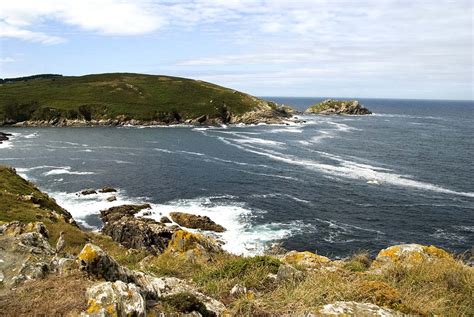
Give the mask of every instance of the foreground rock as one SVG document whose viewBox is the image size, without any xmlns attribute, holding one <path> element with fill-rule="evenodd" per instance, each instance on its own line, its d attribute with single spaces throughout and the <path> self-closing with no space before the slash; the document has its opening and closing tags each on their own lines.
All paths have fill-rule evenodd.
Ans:
<svg viewBox="0 0 474 317">
<path fill-rule="evenodd" d="M 310 107 L 304 112 L 309 113 L 327 115 L 335 114 L 342 115 L 365 115 L 373 113 L 360 104 L 355 100 L 348 101 L 344 101 L 328 99 L 324 101 Z"/>
<path fill-rule="evenodd" d="M 376 305 L 368 303 L 350 302 L 339 301 L 334 303 L 325 305 L 318 311 L 318 315 L 327 316 L 349 316 L 372 317 L 391 317 L 406 316 L 399 312 L 389 309 L 380 307 Z"/>
<path fill-rule="evenodd" d="M 389 247 L 380 251 L 370 267 L 373 269 L 381 269 L 395 265 L 405 265 L 409 266 L 420 263 L 424 261 L 431 261 L 441 259 L 452 260 L 454 263 L 454 259 L 450 254 L 443 250 L 434 246 L 426 246 L 418 244 L 403 244 Z"/>
<path fill-rule="evenodd" d="M 143 205 L 124 205 L 107 209 L 101 211 L 101 218 L 104 223 L 102 230 L 103 233 L 109 236 L 115 241 L 128 248 L 137 249 L 144 249 L 155 254 L 161 253 L 167 248 L 174 231 L 174 229 L 167 226 L 152 219 L 134 216 L 141 210 L 151 208 L 148 203 Z"/>
<path fill-rule="evenodd" d="M 222 226 L 216 223 L 206 216 L 202 216 L 196 215 L 180 212 L 171 212 L 170 215 L 171 219 L 179 225 L 185 227 L 193 229 L 199 229 L 209 231 L 220 232 L 224 232 L 226 229 Z"/>
<path fill-rule="evenodd" d="M 296 265 L 308 267 L 320 267 L 327 264 L 331 262 L 329 258 L 322 256 L 316 254 L 308 251 L 301 252 L 295 251 L 291 251 L 286 254 L 282 257 L 282 262 L 287 263 L 292 265 Z"/>
<path fill-rule="evenodd" d="M 113 316 L 112 312 L 116 312 L 120 316 L 129 316 L 123 312 L 128 310 L 132 316 L 140 316 L 147 314 L 146 309 L 142 304 L 145 302 L 156 302 L 178 294 L 187 293 L 191 294 L 195 297 L 205 306 L 208 311 L 217 316 L 221 315 L 224 311 L 225 307 L 222 303 L 203 294 L 198 291 L 191 285 L 180 279 L 171 277 L 163 277 L 159 278 L 139 272 L 131 270 L 121 266 L 111 257 L 100 248 L 91 244 L 87 244 L 83 249 L 78 256 L 81 270 L 87 273 L 92 277 L 106 281 L 90 288 L 87 292 L 89 300 L 89 306 L 83 316 L 98 316 L 94 313 L 105 313 L 99 316 Z"/>
</svg>

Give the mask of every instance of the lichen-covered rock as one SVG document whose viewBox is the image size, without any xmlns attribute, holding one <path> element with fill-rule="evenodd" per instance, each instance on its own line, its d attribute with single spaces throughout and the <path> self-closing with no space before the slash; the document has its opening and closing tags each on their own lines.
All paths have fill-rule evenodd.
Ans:
<svg viewBox="0 0 474 317">
<path fill-rule="evenodd" d="M 322 256 L 316 254 L 308 251 L 301 252 L 295 251 L 291 251 L 283 256 L 282 261 L 289 264 L 294 265 L 298 265 L 308 267 L 320 267 L 327 264 L 331 262 L 329 258 Z"/>
<path fill-rule="evenodd" d="M 224 232 L 226 229 L 222 226 L 216 223 L 206 216 L 195 215 L 187 213 L 179 212 L 170 212 L 170 216 L 172 220 L 181 226 L 193 229 L 197 229 L 209 231 L 220 232 Z"/>
<path fill-rule="evenodd" d="M 141 290 L 147 300 L 157 300 L 181 293 L 189 293 L 194 296 L 206 306 L 206 309 L 219 316 L 226 310 L 225 305 L 218 301 L 198 291 L 192 286 L 180 279 L 172 277 L 162 277 L 158 278 L 138 272 L 135 272 L 135 283 Z"/>
<path fill-rule="evenodd" d="M 78 256 L 77 259 L 80 269 L 97 278 L 102 278 L 108 281 L 115 281 L 120 280 L 126 282 L 133 280 L 130 276 L 131 274 L 129 270 L 121 266 L 111 257 L 100 248 L 92 244 L 88 243 L 84 247 Z"/>
<path fill-rule="evenodd" d="M 101 211 L 101 218 L 104 223 L 102 230 L 103 233 L 108 235 L 115 241 L 128 248 L 137 249 L 144 249 L 155 254 L 162 253 L 167 247 L 173 233 L 174 229 L 166 226 L 152 219 L 140 217 L 135 217 L 135 214 L 144 209 L 151 208 L 148 203 L 143 205 L 124 205 L 107 209 Z"/>
<path fill-rule="evenodd" d="M 13 236 L 18 236 L 24 233 L 35 232 L 47 239 L 49 238 L 49 233 L 45 226 L 42 222 L 32 222 L 27 224 L 17 221 L 12 221 L 12 222 L 4 224 L 0 226 L 0 234 L 8 235 Z"/>
<path fill-rule="evenodd" d="M 434 246 L 427 246 L 416 244 L 403 244 L 389 247 L 380 251 L 376 258 L 372 263 L 371 268 L 380 268 L 389 265 L 398 264 L 411 265 L 419 263 L 425 260 L 446 259 L 454 259 L 450 254 L 443 250 Z"/>
<path fill-rule="evenodd" d="M 372 317 L 393 317 L 404 316 L 404 314 L 398 312 L 390 309 L 380 307 L 376 305 L 368 303 L 350 302 L 339 301 L 337 302 L 325 305 L 318 311 L 318 316 L 349 316 Z"/>
<path fill-rule="evenodd" d="M 276 280 L 277 282 L 298 281 L 302 280 L 304 278 L 304 274 L 302 271 L 298 270 L 292 266 L 287 264 L 281 264 L 276 275 Z"/>
<path fill-rule="evenodd" d="M 319 103 L 308 108 L 305 112 L 308 113 L 314 113 L 326 115 L 335 114 L 358 115 L 366 115 L 372 113 L 368 109 L 359 104 L 359 102 L 355 100 L 338 100 L 328 99 Z"/>
<path fill-rule="evenodd" d="M 86 317 L 97 317 L 130 316 L 142 317 L 146 316 L 146 308 L 145 301 L 141 295 L 137 286 L 133 284 L 128 284 L 121 281 L 114 282 L 103 282 L 95 285 L 87 289 L 86 294 L 88 301 L 88 308 L 80 315 Z"/>
<path fill-rule="evenodd" d="M 182 230 L 177 230 L 173 235 L 166 251 L 174 255 L 183 256 L 192 261 L 206 261 L 211 260 L 214 254 L 222 252 L 221 248 L 215 240 L 209 237 L 200 234 L 192 233 Z"/>
</svg>

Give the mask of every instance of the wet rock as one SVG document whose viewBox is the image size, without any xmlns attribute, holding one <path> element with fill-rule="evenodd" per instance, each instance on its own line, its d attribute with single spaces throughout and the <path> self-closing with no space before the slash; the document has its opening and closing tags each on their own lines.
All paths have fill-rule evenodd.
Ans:
<svg viewBox="0 0 474 317">
<path fill-rule="evenodd" d="M 312 106 L 305 111 L 307 113 L 311 113 L 327 115 L 333 114 L 344 115 L 364 115 L 371 114 L 371 112 L 357 101 L 356 100 L 344 101 L 328 99 L 317 104 Z"/>
<path fill-rule="evenodd" d="M 117 199 L 115 195 L 113 195 L 111 196 L 106 198 L 107 201 L 110 202 L 116 201 Z"/>
<path fill-rule="evenodd" d="M 81 195 L 88 195 L 97 194 L 96 190 L 92 189 L 85 189 L 81 191 Z"/>
<path fill-rule="evenodd" d="M 117 316 L 131 316 L 142 317 L 146 316 L 146 311 L 145 300 L 141 295 L 137 286 L 133 284 L 120 281 L 114 282 L 103 282 L 95 285 L 87 289 L 86 295 L 88 302 L 88 307 L 80 316 L 91 316 L 89 317 L 104 316 L 110 317 Z"/>
<path fill-rule="evenodd" d="M 408 265 L 408 266 L 420 263 L 424 261 L 432 261 L 438 259 L 445 259 L 454 261 L 454 258 L 450 254 L 443 250 L 434 246 L 426 246 L 418 244 L 403 244 L 401 245 L 397 245 L 381 250 L 371 265 L 371 269 L 378 269 L 394 265 Z"/>
<path fill-rule="evenodd" d="M 160 222 L 164 224 L 169 223 L 171 223 L 171 221 L 168 217 L 164 216 L 162 218 L 161 216 Z"/>
<path fill-rule="evenodd" d="M 194 229 L 198 229 L 217 232 L 224 232 L 225 228 L 211 220 L 209 217 L 196 215 L 180 212 L 170 212 L 170 216 L 172 220 L 181 226 Z"/>
<path fill-rule="evenodd" d="M 1 145 L 3 141 L 7 141 L 9 140 L 9 136 L 12 136 L 12 134 L 0 132 L 0 143 Z"/>
<path fill-rule="evenodd" d="M 404 314 L 395 311 L 390 309 L 380 307 L 374 304 L 367 303 L 351 302 L 338 301 L 334 303 L 325 305 L 318 311 L 318 315 L 327 316 L 352 316 L 371 317 L 378 316 L 382 317 L 387 317 L 404 316 Z"/>
<path fill-rule="evenodd" d="M 329 258 L 322 256 L 316 254 L 308 251 L 301 252 L 295 251 L 291 251 L 283 256 L 282 261 L 289 264 L 295 265 L 299 265 L 307 267 L 320 267 L 327 264 L 331 262 Z"/>
<path fill-rule="evenodd" d="M 104 223 L 102 233 L 107 234 L 115 241 L 128 248 L 139 249 L 144 249 L 155 254 L 162 253 L 167 247 L 172 235 L 175 230 L 155 221 L 152 219 L 140 217 L 135 217 L 135 214 L 144 209 L 151 207 L 148 203 L 144 205 L 126 205 L 115 207 L 101 211 L 101 218 Z"/>
<path fill-rule="evenodd" d="M 107 186 L 102 187 L 99 191 L 101 193 L 106 193 L 117 192 L 117 190 L 115 188 Z"/>
<path fill-rule="evenodd" d="M 213 239 L 204 235 L 191 233 L 183 230 L 178 230 L 173 235 L 166 251 L 174 255 L 184 257 L 188 260 L 195 262 L 212 260 L 213 256 L 217 253 L 223 252 L 219 244 Z"/>
</svg>

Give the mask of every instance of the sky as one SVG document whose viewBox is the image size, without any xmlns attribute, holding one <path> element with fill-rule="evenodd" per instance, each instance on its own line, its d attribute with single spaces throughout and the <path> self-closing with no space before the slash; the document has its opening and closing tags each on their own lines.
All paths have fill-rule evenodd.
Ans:
<svg viewBox="0 0 474 317">
<path fill-rule="evenodd" d="M 0 78 L 15 77 L 43 73 L 57 73 L 65 75 L 77 75 L 108 72 L 131 72 L 179 76 L 205 80 L 260 96 L 313 96 L 473 100 L 474 48 L 473 23 L 474 15 L 474 0 L 191 0 L 0 0 Z"/>
</svg>

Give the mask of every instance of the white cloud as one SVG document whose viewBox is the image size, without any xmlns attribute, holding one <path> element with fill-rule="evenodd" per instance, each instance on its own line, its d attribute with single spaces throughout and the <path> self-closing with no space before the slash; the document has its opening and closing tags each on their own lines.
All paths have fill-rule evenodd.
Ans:
<svg viewBox="0 0 474 317">
<path fill-rule="evenodd" d="M 36 30 L 44 26 L 46 29 L 48 22 L 57 22 L 85 30 L 107 35 L 131 35 L 142 34 L 154 31 L 164 24 L 164 19 L 159 15 L 151 13 L 147 8 L 146 2 L 141 1 L 105 0 L 69 0 L 65 1 L 59 0 L 15 0 L 11 1 L 3 1 L 1 5 L 0 18 L 0 37 L 6 37 L 47 44 L 56 44 L 66 40 L 62 37 L 49 34 Z"/>
</svg>

